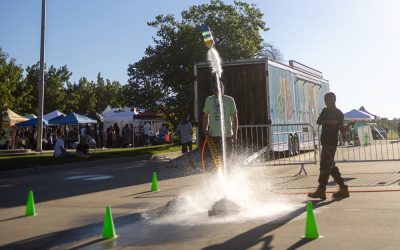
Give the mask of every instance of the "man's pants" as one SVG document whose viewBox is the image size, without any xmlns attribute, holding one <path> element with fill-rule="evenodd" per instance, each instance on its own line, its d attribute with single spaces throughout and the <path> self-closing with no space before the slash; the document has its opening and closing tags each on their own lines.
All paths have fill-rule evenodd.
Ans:
<svg viewBox="0 0 400 250">
<path fill-rule="evenodd" d="M 329 178 L 330 174 L 332 176 L 334 180 L 338 183 L 340 187 L 346 187 L 346 186 L 339 170 L 335 165 L 334 157 L 335 157 L 336 150 L 337 146 L 335 145 L 323 145 L 322 148 L 320 164 L 320 173 L 318 181 L 319 183 L 319 188 L 325 189 L 327 185 Z"/>
<path fill-rule="evenodd" d="M 227 159 L 231 158 L 232 154 L 233 147 L 232 142 L 232 137 L 226 137 L 225 139 L 226 153 L 226 157 Z M 221 157 L 221 161 L 222 159 L 222 137 L 211 137 Z"/>
</svg>

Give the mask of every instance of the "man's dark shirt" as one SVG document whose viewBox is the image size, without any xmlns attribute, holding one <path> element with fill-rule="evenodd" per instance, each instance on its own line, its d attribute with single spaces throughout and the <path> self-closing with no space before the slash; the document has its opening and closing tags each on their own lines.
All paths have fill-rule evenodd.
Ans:
<svg viewBox="0 0 400 250">
<path fill-rule="evenodd" d="M 342 112 L 338 109 L 337 108 L 333 109 L 324 108 L 321 113 L 319 117 L 318 116 L 317 124 L 321 124 L 320 120 L 336 120 L 338 124 L 332 125 L 334 124 L 326 124 L 322 125 L 321 142 L 322 145 L 332 145 L 336 146 L 338 142 L 338 133 L 339 129 L 343 126 L 343 122 L 344 116 Z"/>
<path fill-rule="evenodd" d="M 80 152 L 86 154 L 88 154 L 89 149 L 89 145 L 87 144 L 82 144 L 80 143 L 77 145 L 76 152 Z"/>
</svg>

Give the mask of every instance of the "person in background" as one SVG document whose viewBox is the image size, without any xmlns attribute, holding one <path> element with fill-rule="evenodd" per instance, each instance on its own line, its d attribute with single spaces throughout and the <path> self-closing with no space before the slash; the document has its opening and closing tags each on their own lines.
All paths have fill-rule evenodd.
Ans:
<svg viewBox="0 0 400 250">
<path fill-rule="evenodd" d="M 145 122 L 144 126 L 143 127 L 144 136 L 145 140 L 145 146 L 150 145 L 149 137 L 150 135 L 151 130 L 151 126 L 149 122 Z"/>
<path fill-rule="evenodd" d="M 159 143 L 163 144 L 164 142 L 165 144 L 165 136 L 167 133 L 167 128 L 165 124 L 163 123 L 160 128 L 159 131 L 158 137 L 159 137 L 158 139 Z"/>
<path fill-rule="evenodd" d="M 124 147 L 129 145 L 129 140 L 130 142 L 129 138 L 131 133 L 131 128 L 130 130 L 129 124 L 127 124 L 123 127 L 122 132 L 122 137 L 123 145 Z"/>
<path fill-rule="evenodd" d="M 62 158 L 69 157 L 73 154 L 68 153 L 65 148 L 64 145 L 64 137 L 61 131 L 57 131 L 57 140 L 54 146 L 54 157 L 58 158 Z"/>
<path fill-rule="evenodd" d="M 80 139 L 80 143 L 77 145 L 76 150 L 76 154 L 81 157 L 90 157 L 89 152 L 89 146 L 86 141 L 86 138 L 82 137 Z"/>
<path fill-rule="evenodd" d="M 120 145 L 120 129 L 117 123 L 114 123 L 113 129 L 114 127 L 113 140 L 113 147 L 119 147 Z"/>
<path fill-rule="evenodd" d="M 182 149 L 182 153 L 184 154 L 192 151 L 192 144 L 193 130 L 192 125 L 189 120 L 190 116 L 188 115 L 183 115 L 181 121 L 178 126 L 175 132 L 175 134 L 179 136 L 180 138 Z"/>
</svg>

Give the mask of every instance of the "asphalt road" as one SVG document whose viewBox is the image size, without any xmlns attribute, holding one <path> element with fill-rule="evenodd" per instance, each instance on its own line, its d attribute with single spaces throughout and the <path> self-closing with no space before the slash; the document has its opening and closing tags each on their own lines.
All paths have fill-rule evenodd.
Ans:
<svg viewBox="0 0 400 250">
<path fill-rule="evenodd" d="M 247 168 L 243 170 L 248 177 L 234 184 L 240 189 L 250 186 L 248 193 L 236 202 L 251 203 L 250 212 L 224 218 L 211 218 L 206 215 L 210 204 L 203 204 L 207 199 L 190 200 L 198 206 L 187 209 L 186 205 L 173 210 L 171 214 L 160 216 L 159 211 L 170 201 L 187 193 L 194 197 L 210 197 L 215 189 L 209 177 L 204 177 L 198 169 L 168 168 L 170 157 L 153 159 L 130 159 L 126 161 L 99 163 L 87 167 L 67 166 L 56 169 L 42 169 L 39 173 L 15 172 L 0 178 L 0 248 L 5 249 L 300 249 L 397 249 L 400 244 L 400 187 L 397 177 L 400 167 L 398 162 L 359 163 L 345 164 L 340 166 L 342 172 L 349 182 L 351 198 L 339 200 L 314 201 L 314 212 L 321 238 L 312 241 L 303 239 L 306 218 L 305 213 L 306 192 L 312 190 L 317 178 L 318 168 L 313 165 L 306 166 L 308 176 L 295 177 L 298 167 L 263 167 Z M 118 238 L 109 240 L 102 240 L 101 236 L 105 207 L 111 205 Z M 33 190 L 38 215 L 34 217 L 23 217 L 27 195 L 29 190 Z M 158 172 L 160 192 L 150 192 L 152 171 Z M 252 203 L 253 195 L 263 200 L 259 203 Z M 336 188 L 332 182 L 328 191 L 332 192 Z"/>
</svg>

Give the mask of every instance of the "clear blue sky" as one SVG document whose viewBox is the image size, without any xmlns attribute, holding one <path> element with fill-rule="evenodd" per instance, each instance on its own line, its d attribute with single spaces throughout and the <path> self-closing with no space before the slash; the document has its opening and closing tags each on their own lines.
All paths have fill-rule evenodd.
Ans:
<svg viewBox="0 0 400 250">
<path fill-rule="evenodd" d="M 337 95 L 337 106 L 344 112 L 363 105 L 372 113 L 389 118 L 400 117 L 399 97 L 400 89 L 400 81 L 397 75 L 400 55 L 400 0 L 339 0 L 331 1 L 309 0 L 280 0 L 253 0 L 265 14 L 264 19 L 271 30 L 262 34 L 265 40 L 272 43 L 282 51 L 285 61 L 293 59 L 320 70 L 330 82 L 330 87 Z M 174 14 L 179 16 L 180 12 L 189 6 L 209 1 L 159 0 L 138 1 L 128 0 L 47 0 L 46 55 L 46 64 L 58 66 L 66 65 L 73 72 L 72 81 L 76 81 L 83 76 L 95 81 L 98 72 L 102 73 L 104 77 L 126 83 L 128 78 L 126 73 L 128 64 L 136 62 L 144 55 L 145 48 L 152 43 L 155 30 L 147 26 L 146 22 L 153 20 L 157 14 Z M 39 60 L 41 0 L 0 0 L 0 46 L 24 67 L 31 65 Z"/>
</svg>

